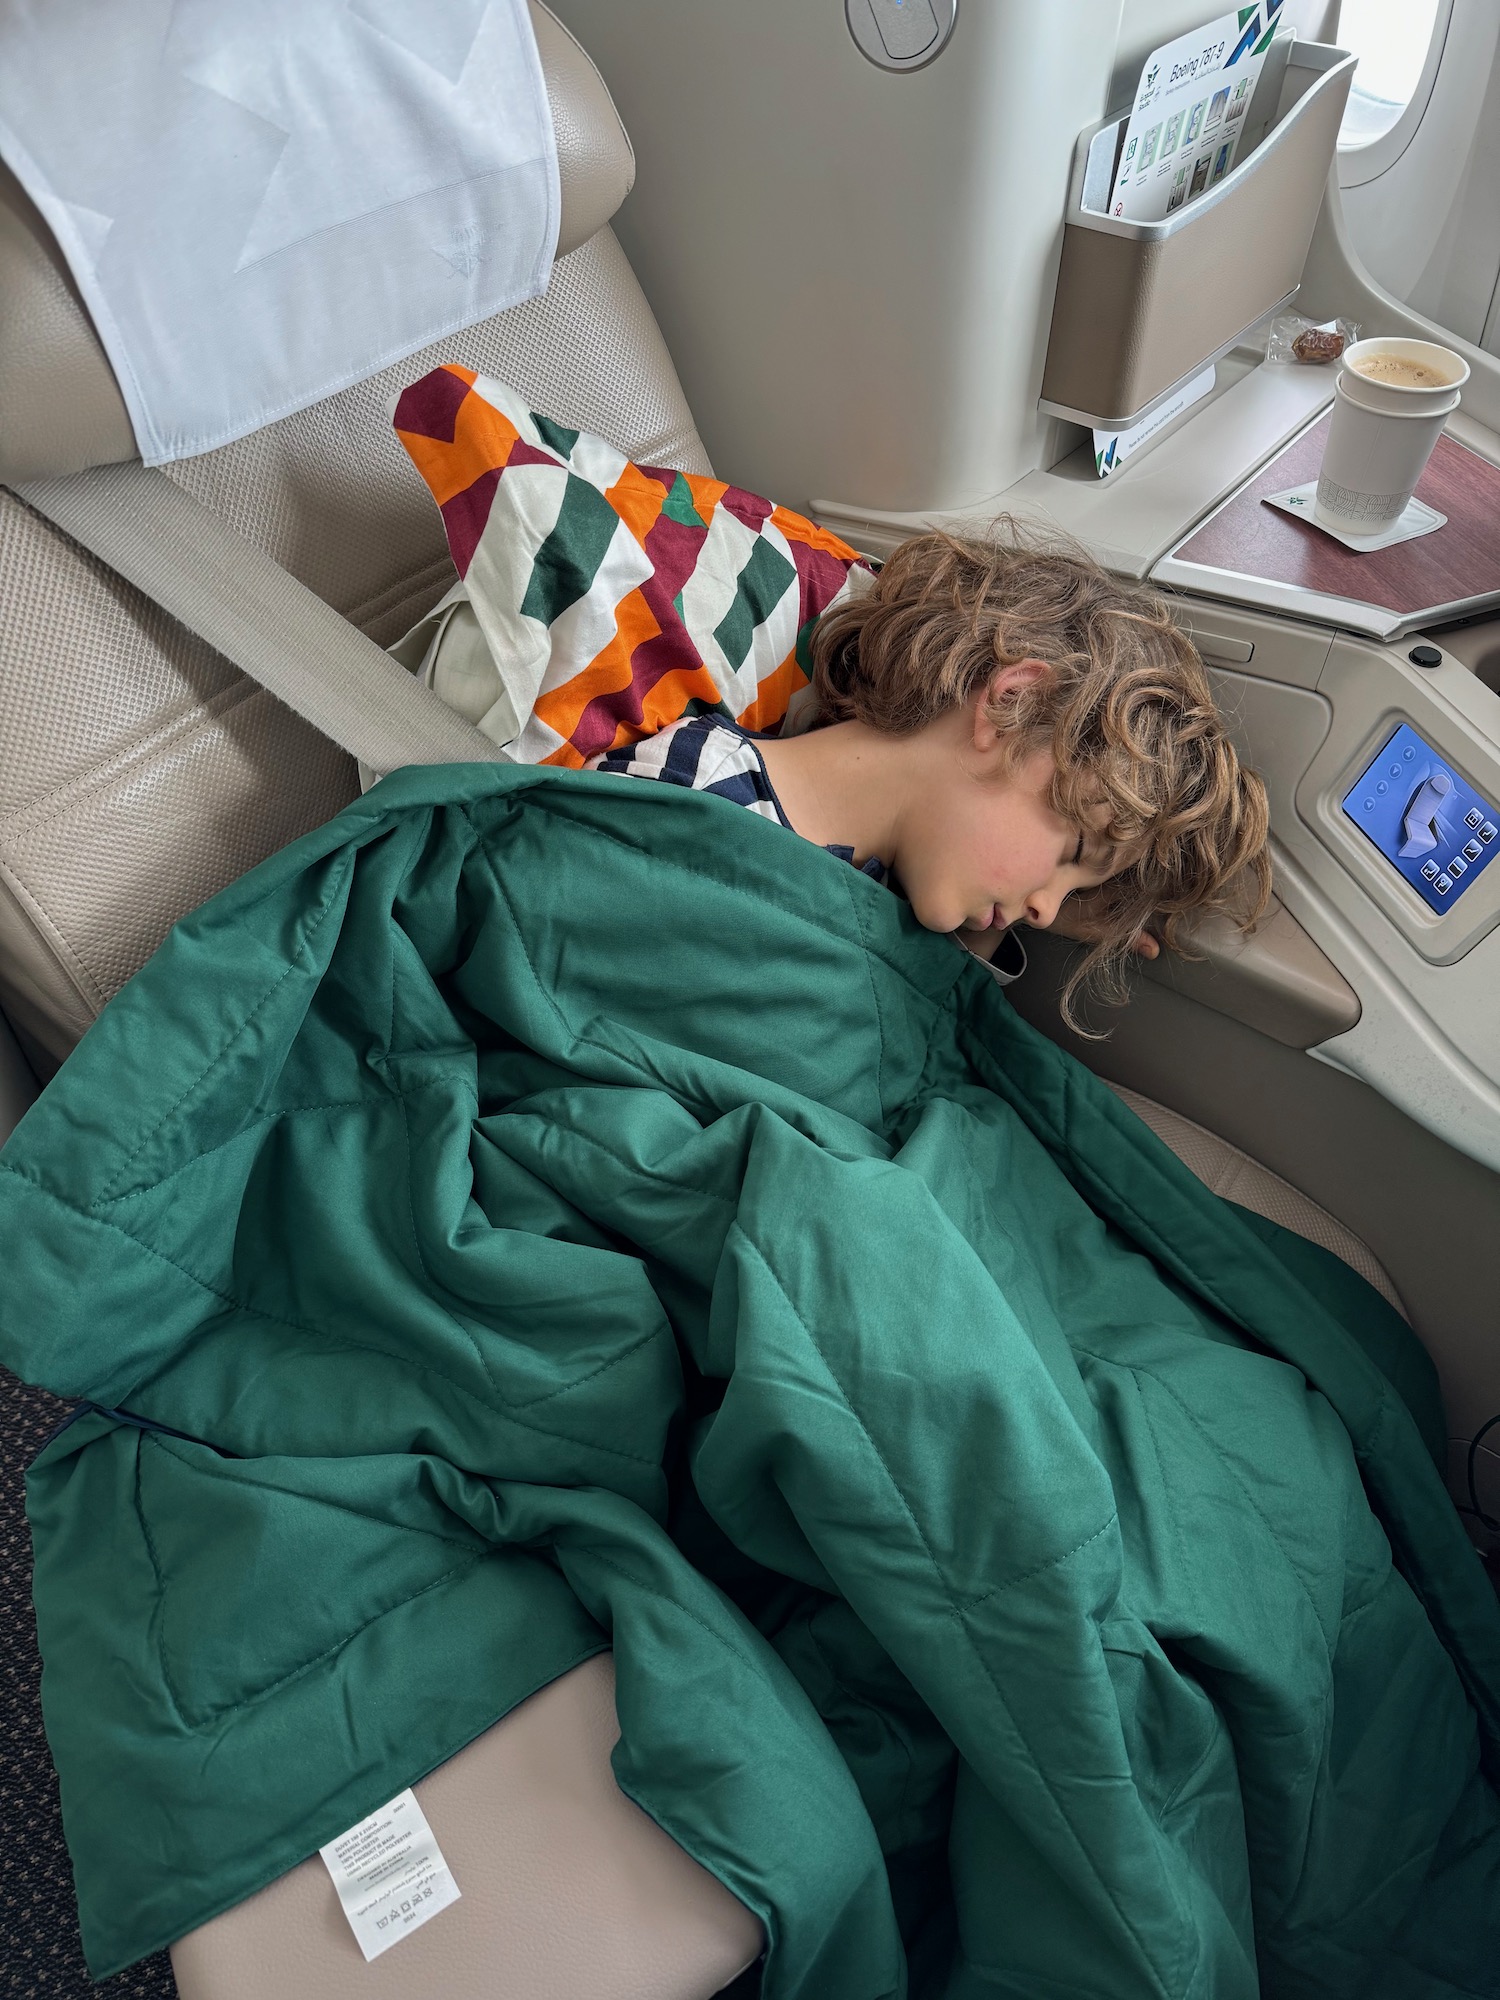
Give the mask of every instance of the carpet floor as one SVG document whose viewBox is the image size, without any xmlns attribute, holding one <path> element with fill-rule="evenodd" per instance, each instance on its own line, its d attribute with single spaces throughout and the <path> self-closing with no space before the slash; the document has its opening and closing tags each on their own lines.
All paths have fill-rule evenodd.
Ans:
<svg viewBox="0 0 1500 2000">
<path fill-rule="evenodd" d="M 9 2000 L 177 2000 L 167 1955 L 158 1955 L 98 1986 L 90 1980 L 81 1953 L 69 1860 L 63 1838 L 56 1779 L 43 1731 L 39 1697 L 40 1669 L 31 1599 L 31 1545 L 24 1513 L 23 1477 L 28 1462 L 67 1413 L 67 1406 L 0 1370 L 0 1825 L 6 1832 L 0 1843 L 0 1997 Z"/>
</svg>

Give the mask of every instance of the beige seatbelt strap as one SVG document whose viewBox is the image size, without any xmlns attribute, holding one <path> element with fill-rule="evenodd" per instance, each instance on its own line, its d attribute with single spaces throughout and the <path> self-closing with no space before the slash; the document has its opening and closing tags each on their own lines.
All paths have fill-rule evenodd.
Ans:
<svg viewBox="0 0 1500 2000">
<path fill-rule="evenodd" d="M 498 746 L 447 706 L 362 632 L 256 546 L 158 470 L 131 462 L 99 467 L 74 476 L 17 482 L 12 490 L 311 724 L 378 773 L 408 765 L 502 760 Z"/>
</svg>

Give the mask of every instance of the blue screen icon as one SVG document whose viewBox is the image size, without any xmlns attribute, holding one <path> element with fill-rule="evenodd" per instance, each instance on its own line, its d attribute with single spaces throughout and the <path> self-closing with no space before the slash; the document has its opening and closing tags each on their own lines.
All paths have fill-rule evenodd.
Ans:
<svg viewBox="0 0 1500 2000">
<path fill-rule="evenodd" d="M 1401 724 L 1342 799 L 1342 811 L 1433 910 L 1447 910 L 1466 892 L 1499 850 L 1494 828 L 1500 812 L 1406 723 Z"/>
</svg>

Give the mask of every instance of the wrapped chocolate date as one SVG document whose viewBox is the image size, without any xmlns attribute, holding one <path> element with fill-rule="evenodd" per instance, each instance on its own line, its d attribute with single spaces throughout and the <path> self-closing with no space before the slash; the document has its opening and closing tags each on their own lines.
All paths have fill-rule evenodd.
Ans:
<svg viewBox="0 0 1500 2000">
<path fill-rule="evenodd" d="M 1319 365 L 1337 361 L 1346 347 L 1358 338 L 1358 327 L 1346 319 L 1338 318 L 1319 324 L 1295 313 L 1278 315 L 1271 323 L 1267 341 L 1266 359 L 1274 363 L 1291 362 L 1306 365 Z"/>
<path fill-rule="evenodd" d="M 1298 334 L 1291 343 L 1294 359 L 1304 363 L 1324 362 L 1338 359 L 1342 353 L 1346 343 L 1343 335 L 1333 328 L 1311 327 Z"/>
</svg>

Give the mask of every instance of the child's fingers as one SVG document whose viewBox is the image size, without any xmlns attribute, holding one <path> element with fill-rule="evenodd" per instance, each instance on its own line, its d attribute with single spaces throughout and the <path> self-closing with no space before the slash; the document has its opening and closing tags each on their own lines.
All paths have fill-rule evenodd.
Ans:
<svg viewBox="0 0 1500 2000">
<path fill-rule="evenodd" d="M 1090 921 L 1085 908 L 1064 909 L 1046 929 L 1053 934 L 1071 938 L 1086 943 L 1092 943 L 1098 935 L 1098 929 Z M 1146 960 L 1158 958 L 1162 948 L 1159 940 L 1148 931 L 1140 931 L 1131 942 L 1131 951 Z M 982 937 L 991 938 L 993 933 L 980 933 Z"/>
</svg>

